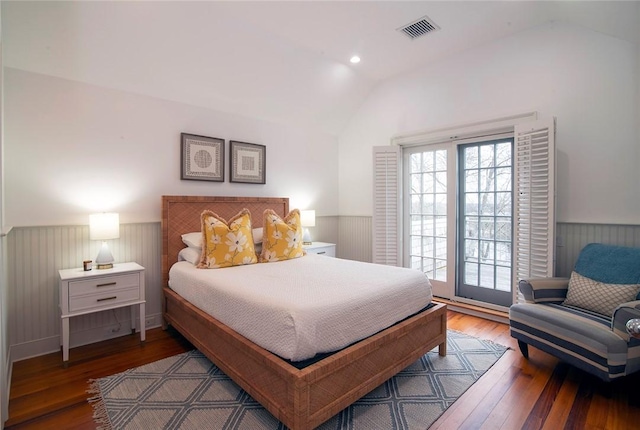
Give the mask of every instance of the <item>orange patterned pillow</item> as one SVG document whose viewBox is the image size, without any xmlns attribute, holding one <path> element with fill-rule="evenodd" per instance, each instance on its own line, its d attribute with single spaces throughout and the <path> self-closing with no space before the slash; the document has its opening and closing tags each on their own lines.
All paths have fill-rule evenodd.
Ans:
<svg viewBox="0 0 640 430">
<path fill-rule="evenodd" d="M 247 209 L 243 209 L 228 222 L 211 211 L 205 210 L 201 215 L 203 238 L 203 247 L 200 262 L 197 268 L 219 268 L 258 263 L 252 236 L 251 215 Z"/>
<path fill-rule="evenodd" d="M 302 238 L 303 234 L 302 228 L 300 222 L 300 213 L 298 209 L 294 209 L 283 219 L 272 210 L 268 209 L 264 211 L 262 251 L 260 257 L 260 262 L 272 262 L 298 258 L 305 255 Z"/>
</svg>

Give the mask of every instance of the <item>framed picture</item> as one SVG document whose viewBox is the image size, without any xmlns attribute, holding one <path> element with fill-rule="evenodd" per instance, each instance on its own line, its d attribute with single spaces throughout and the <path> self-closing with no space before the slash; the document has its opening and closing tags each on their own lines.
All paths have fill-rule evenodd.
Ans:
<svg viewBox="0 0 640 430">
<path fill-rule="evenodd" d="M 198 180 L 224 182 L 224 157 L 225 141 L 222 139 L 210 137 L 181 133 L 181 179 L 186 180 Z"/>
<path fill-rule="evenodd" d="M 230 141 L 230 182 L 264 184 L 266 183 L 266 146 L 262 145 L 236 141 Z"/>
</svg>

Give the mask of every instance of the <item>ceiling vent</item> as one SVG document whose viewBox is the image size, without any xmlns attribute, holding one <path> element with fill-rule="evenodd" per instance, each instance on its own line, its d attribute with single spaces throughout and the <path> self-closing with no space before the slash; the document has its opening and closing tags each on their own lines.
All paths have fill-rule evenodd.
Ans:
<svg viewBox="0 0 640 430">
<path fill-rule="evenodd" d="M 412 40 L 429 33 L 436 31 L 441 28 L 437 25 L 426 16 L 425 16 L 409 24 L 397 29 L 407 35 Z"/>
</svg>

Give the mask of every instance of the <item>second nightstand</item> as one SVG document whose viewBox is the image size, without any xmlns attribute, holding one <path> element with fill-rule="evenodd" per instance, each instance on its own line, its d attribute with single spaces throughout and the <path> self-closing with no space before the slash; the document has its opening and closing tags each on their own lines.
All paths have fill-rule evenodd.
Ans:
<svg viewBox="0 0 640 430">
<path fill-rule="evenodd" d="M 83 268 L 59 270 L 60 286 L 60 305 L 62 326 L 61 335 L 63 354 L 63 361 L 65 365 L 69 358 L 69 321 L 71 317 L 128 306 L 131 306 L 131 323 L 132 331 L 135 331 L 135 312 L 134 305 L 139 305 L 140 339 L 145 342 L 145 296 L 144 267 L 134 262 L 117 264 L 111 269 L 84 271 Z"/>
<path fill-rule="evenodd" d="M 318 242 L 314 242 L 310 245 L 304 245 L 303 247 L 307 253 L 319 254 L 331 257 L 336 257 L 336 245 L 332 243 Z"/>
</svg>

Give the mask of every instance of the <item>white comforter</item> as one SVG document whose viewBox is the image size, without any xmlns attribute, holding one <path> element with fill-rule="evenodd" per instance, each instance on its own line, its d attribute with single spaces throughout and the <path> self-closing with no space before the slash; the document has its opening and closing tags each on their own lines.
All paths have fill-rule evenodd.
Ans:
<svg viewBox="0 0 640 430">
<path fill-rule="evenodd" d="M 170 287 L 184 298 L 255 343 L 284 358 L 294 361 L 308 359 L 319 353 L 336 351 L 371 335 L 420 310 L 430 303 L 432 298 L 431 285 L 425 275 L 417 270 L 359 262 L 310 254 L 304 257 L 292 260 L 216 269 L 198 269 L 189 262 L 177 262 L 170 270 Z"/>
</svg>

